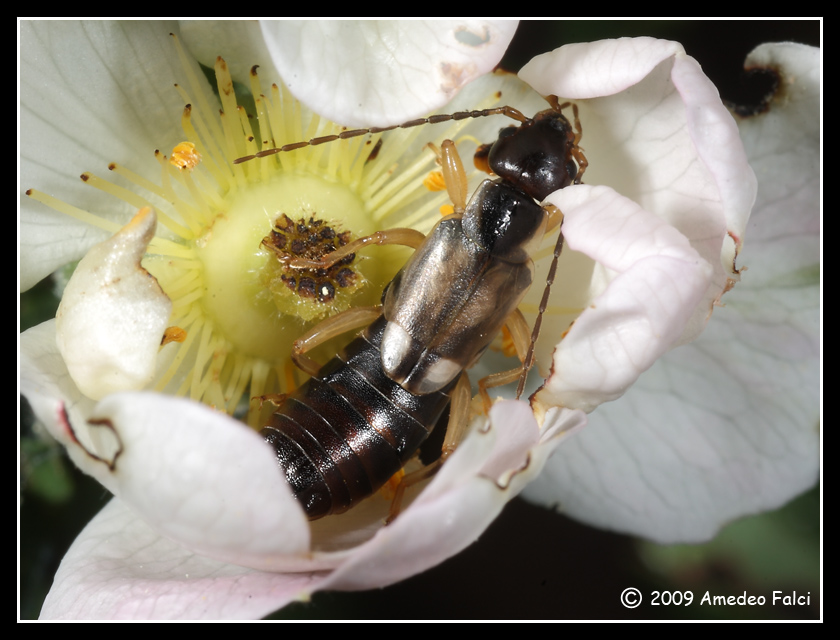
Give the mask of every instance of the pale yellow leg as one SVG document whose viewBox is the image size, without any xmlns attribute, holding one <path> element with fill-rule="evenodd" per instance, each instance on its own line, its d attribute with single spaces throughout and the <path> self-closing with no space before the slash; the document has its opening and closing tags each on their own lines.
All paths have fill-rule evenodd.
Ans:
<svg viewBox="0 0 840 640">
<path fill-rule="evenodd" d="M 319 260 L 312 260 L 291 256 L 272 247 L 267 247 L 276 253 L 279 261 L 289 268 L 296 269 L 323 269 L 331 266 L 345 257 L 368 245 L 380 245 L 393 244 L 407 246 L 416 249 L 422 244 L 426 236 L 418 230 L 407 228 L 394 228 L 375 232 L 370 235 L 355 240 L 324 256 Z"/>
<path fill-rule="evenodd" d="M 371 324 L 381 313 L 381 306 L 352 308 L 324 320 L 313 327 L 293 342 L 292 359 L 299 368 L 311 376 L 316 374 L 322 366 L 304 354 L 330 339 L 349 331 Z"/>
<path fill-rule="evenodd" d="M 525 356 L 528 351 L 531 332 L 526 320 L 520 310 L 516 309 L 508 318 L 505 325 L 510 333 L 513 341 L 515 350 L 520 360 L 524 362 Z M 489 375 L 479 380 L 478 385 L 485 413 L 489 411 L 492 405 L 487 389 L 511 383 L 523 374 L 523 367 L 521 365 L 509 370 Z"/>
<path fill-rule="evenodd" d="M 396 488 L 386 524 L 390 524 L 399 515 L 403 498 L 406 490 L 412 486 L 436 474 L 442 466 L 447 457 L 452 454 L 466 435 L 469 424 L 469 408 L 471 400 L 471 393 L 469 379 L 466 373 L 462 373 L 450 396 L 450 412 L 445 439 L 442 447 L 441 456 L 434 462 L 412 473 L 403 476 Z"/>
<path fill-rule="evenodd" d="M 463 214 L 468 196 L 468 183 L 466 173 L 454 142 L 448 139 L 444 141 L 439 149 L 434 143 L 426 144 L 435 154 L 443 176 L 447 191 L 453 206 L 454 214 L 459 217 Z"/>
</svg>

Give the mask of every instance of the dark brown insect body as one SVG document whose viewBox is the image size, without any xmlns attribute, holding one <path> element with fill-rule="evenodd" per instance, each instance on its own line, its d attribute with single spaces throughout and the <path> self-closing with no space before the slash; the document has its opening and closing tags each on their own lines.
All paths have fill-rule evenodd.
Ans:
<svg viewBox="0 0 840 640">
<path fill-rule="evenodd" d="M 386 322 L 381 316 L 302 387 L 285 401 L 261 433 L 274 448 L 294 493 L 311 519 L 345 511 L 375 492 L 406 464 L 429 434 L 449 402 L 446 390 L 418 396 L 406 390 L 387 377 L 380 363 L 380 346 Z"/>
<path fill-rule="evenodd" d="M 552 109 L 538 113 L 533 120 L 519 116 L 520 125 L 504 128 L 489 151 L 489 167 L 499 178 L 482 182 L 461 215 L 448 216 L 439 223 L 384 292 L 382 314 L 308 382 L 284 400 L 261 433 L 274 448 L 287 479 L 310 519 L 344 512 L 382 487 L 417 451 L 449 403 L 449 394 L 465 369 L 473 365 L 514 313 L 533 280 L 534 266 L 530 256 L 542 240 L 550 214 L 537 203 L 552 192 L 579 181 L 587 163 L 578 146 L 579 138 L 555 101 Z M 555 251 L 554 270 L 562 243 L 562 233 Z"/>
</svg>

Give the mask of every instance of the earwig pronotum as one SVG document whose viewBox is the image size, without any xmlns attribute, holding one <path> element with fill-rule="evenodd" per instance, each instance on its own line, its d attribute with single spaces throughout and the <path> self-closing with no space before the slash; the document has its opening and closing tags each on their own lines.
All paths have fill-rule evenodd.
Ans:
<svg viewBox="0 0 840 640">
<path fill-rule="evenodd" d="M 531 256 L 546 233 L 563 223 L 560 211 L 537 204 L 554 191 L 579 182 L 588 163 L 579 146 L 582 131 L 574 104 L 575 132 L 555 97 L 548 98 L 552 107 L 529 119 L 510 107 L 432 117 L 405 123 L 402 127 L 499 114 L 514 118 L 520 124 L 503 128 L 494 144 L 481 146 L 475 157 L 499 178 L 484 181 L 466 204 L 466 178 L 453 142 L 445 141 L 439 152 L 447 187 L 456 212 L 442 219 L 427 237 L 408 229 L 387 230 L 354 241 L 316 262 L 292 258 L 287 265 L 293 268 L 327 267 L 367 244 L 397 243 L 412 246 L 417 250 L 383 293 L 381 307 L 352 309 L 324 321 L 295 343 L 295 362 L 313 377 L 296 391 L 280 398 L 278 407 L 261 433 L 274 449 L 288 481 L 310 519 L 342 513 L 378 490 L 412 458 L 454 396 L 443 456 L 454 448 L 461 436 L 452 426 L 464 424 L 471 391 L 464 371 L 475 363 L 505 324 L 515 337 L 523 366 L 482 379 L 478 387 L 488 407 L 487 387 L 519 380 L 518 398 L 522 393 L 564 238 L 560 231 L 546 287 L 529 344 L 527 323 L 517 308 L 532 283 L 535 268 Z M 303 354 L 311 348 L 336 335 L 365 325 L 363 332 L 322 368 Z M 261 152 L 236 162 L 388 129 L 357 129 Z"/>
</svg>

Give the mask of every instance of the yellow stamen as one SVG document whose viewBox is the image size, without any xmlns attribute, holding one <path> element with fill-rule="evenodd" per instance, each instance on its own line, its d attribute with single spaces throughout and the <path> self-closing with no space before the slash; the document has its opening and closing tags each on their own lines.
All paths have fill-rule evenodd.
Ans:
<svg viewBox="0 0 840 640">
<path fill-rule="evenodd" d="M 201 160 L 201 154 L 197 152 L 195 144 L 187 141 L 180 143 L 174 147 L 171 155 L 170 162 L 172 165 L 181 170 L 191 170 L 195 168 Z"/>
<path fill-rule="evenodd" d="M 178 327 L 168 327 L 165 331 L 161 343 L 161 347 L 172 342 L 184 342 L 187 335 L 186 331 Z"/>
<path fill-rule="evenodd" d="M 438 171 L 431 171 L 423 181 L 424 186 L 431 191 L 442 191 L 446 189 L 446 184 L 442 172 Z"/>
<path fill-rule="evenodd" d="M 105 219 L 68 204 L 49 195 L 34 189 L 29 189 L 24 193 L 31 198 L 57 211 L 75 219 L 106 231 L 113 235 L 123 226 L 121 224 Z"/>
</svg>

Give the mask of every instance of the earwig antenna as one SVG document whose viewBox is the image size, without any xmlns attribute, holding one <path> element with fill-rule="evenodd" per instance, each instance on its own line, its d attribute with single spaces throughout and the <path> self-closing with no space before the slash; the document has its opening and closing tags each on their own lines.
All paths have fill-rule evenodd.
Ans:
<svg viewBox="0 0 840 640">
<path fill-rule="evenodd" d="M 537 317 L 534 326 L 527 354 L 523 364 L 523 370 L 520 376 L 516 394 L 516 400 L 520 399 L 524 389 L 529 370 L 533 366 L 535 345 L 539 335 L 543 316 L 548 304 L 551 286 L 554 281 L 557 269 L 559 258 L 562 252 L 564 241 L 561 222 L 560 230 L 554 251 L 553 257 L 546 280 L 546 286 L 540 304 Z"/>
<path fill-rule="evenodd" d="M 457 112 L 452 114 L 442 114 L 413 120 L 397 125 L 344 131 L 338 134 L 319 137 L 304 141 L 284 145 L 280 147 L 265 150 L 246 156 L 235 159 L 233 164 L 240 164 L 256 158 L 267 157 L 278 153 L 292 151 L 309 146 L 314 146 L 342 139 L 347 139 L 364 135 L 380 133 L 400 128 L 410 128 L 426 124 L 437 124 L 443 122 L 485 117 L 493 115 L 504 115 L 523 124 L 532 121 L 518 110 L 509 106 L 503 106 L 489 109 Z"/>
</svg>

